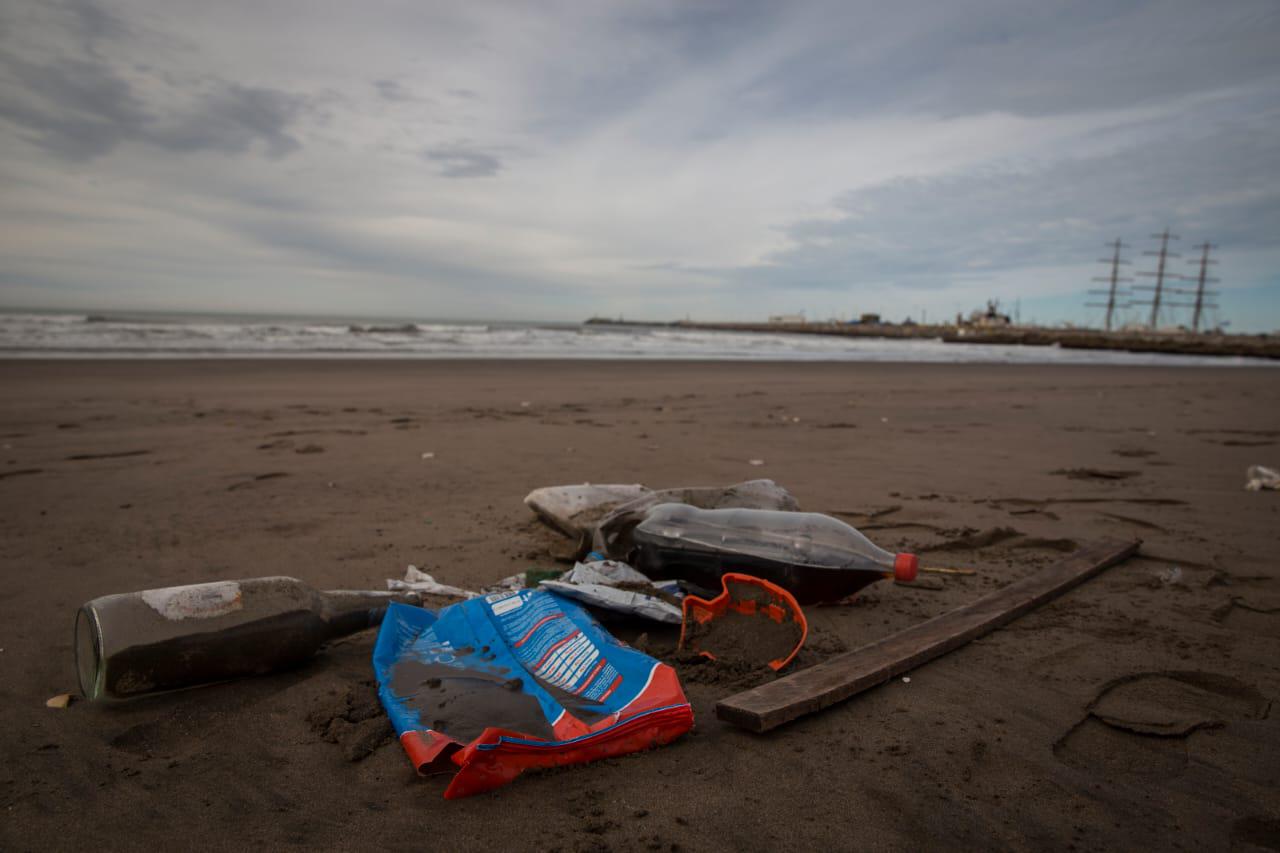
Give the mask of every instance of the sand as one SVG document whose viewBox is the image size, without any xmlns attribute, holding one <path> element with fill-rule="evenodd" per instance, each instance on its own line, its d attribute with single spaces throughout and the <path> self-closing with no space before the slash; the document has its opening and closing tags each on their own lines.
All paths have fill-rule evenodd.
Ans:
<svg viewBox="0 0 1280 853">
<path fill-rule="evenodd" d="M 1 848 L 196 848 L 652 850 L 831 849 L 1280 849 L 1280 567 L 1280 494 L 1243 491 L 1245 467 L 1280 462 L 1280 373 L 1267 369 L 536 362 L 0 362 L 0 551 L 5 569 L 0 605 Z M 372 702 L 371 632 L 335 644 L 302 669 L 109 707 L 46 708 L 45 699 L 76 688 L 71 643 L 75 607 L 106 592 L 283 573 L 322 587 L 378 587 L 413 562 L 446 583 L 470 587 L 531 567 L 552 569 L 573 544 L 536 522 L 520 500 L 536 486 L 589 481 L 671 486 L 720 484 L 769 476 L 793 491 L 805 510 L 838 513 L 888 549 L 919 549 L 925 563 L 977 568 L 977 576 L 940 576 L 931 590 L 878 582 L 845 606 L 807 606 L 811 642 L 793 666 L 803 666 L 944 612 L 1050 563 L 1075 543 L 1102 536 L 1142 536 L 1143 554 L 985 638 L 837 707 L 760 737 L 718 723 L 711 710 L 724 685 L 688 680 L 698 722 L 692 734 L 658 751 L 520 779 L 505 789 L 459 802 L 441 800 L 445 780 L 417 778 Z"/>
</svg>

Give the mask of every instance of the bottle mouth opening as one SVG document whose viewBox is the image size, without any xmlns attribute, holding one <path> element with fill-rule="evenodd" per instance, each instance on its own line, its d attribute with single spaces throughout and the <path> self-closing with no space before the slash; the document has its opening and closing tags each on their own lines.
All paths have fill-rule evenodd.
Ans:
<svg viewBox="0 0 1280 853">
<path fill-rule="evenodd" d="M 75 629 L 75 652 L 77 673 L 81 691 L 86 699 L 93 700 L 100 697 L 102 690 L 102 647 L 100 626 L 95 612 L 86 605 L 78 611 Z"/>
</svg>

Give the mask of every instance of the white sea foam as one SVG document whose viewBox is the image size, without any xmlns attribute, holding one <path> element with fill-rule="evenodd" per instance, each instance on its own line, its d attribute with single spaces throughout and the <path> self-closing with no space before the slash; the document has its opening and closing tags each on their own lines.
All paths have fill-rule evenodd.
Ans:
<svg viewBox="0 0 1280 853">
<path fill-rule="evenodd" d="M 205 315 L 49 314 L 0 313 L 0 358 L 110 358 L 347 357 L 550 359 L 934 362 L 1204 365 L 1276 364 L 1258 359 L 1185 356 L 1001 345 L 947 344 L 937 340 L 898 340 L 787 334 L 721 332 L 663 327 L 545 324 L 352 321 L 209 316 Z"/>
</svg>

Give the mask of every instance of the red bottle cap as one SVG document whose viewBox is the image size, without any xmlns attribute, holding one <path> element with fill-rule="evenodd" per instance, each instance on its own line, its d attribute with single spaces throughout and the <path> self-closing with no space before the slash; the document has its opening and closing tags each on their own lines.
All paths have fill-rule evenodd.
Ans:
<svg viewBox="0 0 1280 853">
<path fill-rule="evenodd" d="M 907 553 L 900 553 L 895 556 L 894 567 L 894 575 L 896 580 L 908 583 L 914 581 L 917 576 L 918 570 L 918 559 L 916 555 Z"/>
</svg>

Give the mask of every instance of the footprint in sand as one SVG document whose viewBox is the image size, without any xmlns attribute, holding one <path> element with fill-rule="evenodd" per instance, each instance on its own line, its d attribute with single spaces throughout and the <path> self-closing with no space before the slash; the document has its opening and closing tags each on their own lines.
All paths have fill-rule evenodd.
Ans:
<svg viewBox="0 0 1280 853">
<path fill-rule="evenodd" d="M 1280 638 L 1280 596 L 1261 592 L 1251 592 L 1234 596 L 1229 603 L 1214 614 L 1215 620 L 1232 630 L 1264 637 Z"/>
<path fill-rule="evenodd" d="M 237 490 L 251 486 L 260 481 L 282 478 L 288 476 L 288 472 L 270 472 L 261 475 L 257 475 L 251 480 L 239 482 L 228 487 L 228 491 L 232 491 Z"/>
<path fill-rule="evenodd" d="M 1118 448 L 1111 451 L 1112 454 L 1118 456 L 1126 458 L 1144 458 L 1156 455 L 1156 451 L 1144 448 Z"/>
<path fill-rule="evenodd" d="M 71 455 L 67 457 L 67 461 L 80 461 L 132 457 L 150 454 L 151 450 L 133 450 L 131 451 L 124 451 L 101 453 L 87 453 Z"/>
<path fill-rule="evenodd" d="M 1070 479 L 1096 481 L 1116 481 L 1128 479 L 1139 476 L 1141 472 L 1130 470 L 1102 469 L 1091 468 L 1070 468 L 1066 469 L 1057 469 L 1049 473 L 1055 475 L 1064 476 Z"/>
<path fill-rule="evenodd" d="M 1099 512 L 1100 515 L 1112 520 L 1136 526 L 1145 529 L 1156 530 L 1162 532 L 1167 532 L 1167 529 L 1156 523 L 1135 517 L 1115 513 L 1105 512 Z"/>
<path fill-rule="evenodd" d="M 1271 703 L 1253 687 L 1226 675 L 1194 671 L 1140 672 L 1105 684 L 1088 708 L 1085 718 L 1068 732 L 1053 746 L 1054 755 L 1067 766 L 1143 775 L 1177 775 L 1187 764 L 1186 739 L 1197 730 L 1222 726 L 1231 721 L 1263 719 Z"/>
<path fill-rule="evenodd" d="M 920 548 L 921 552 L 933 551 L 974 550 L 988 547 L 1022 536 L 1022 532 L 1010 527 L 994 527 L 979 531 L 970 531 L 958 537 L 945 542 Z"/>
<path fill-rule="evenodd" d="M 1018 549 L 1036 549 L 1053 550 L 1063 552 L 1072 552 L 1078 549 L 1079 545 L 1075 540 L 1068 538 L 1027 537 L 1015 543 L 1011 547 Z"/>
</svg>

